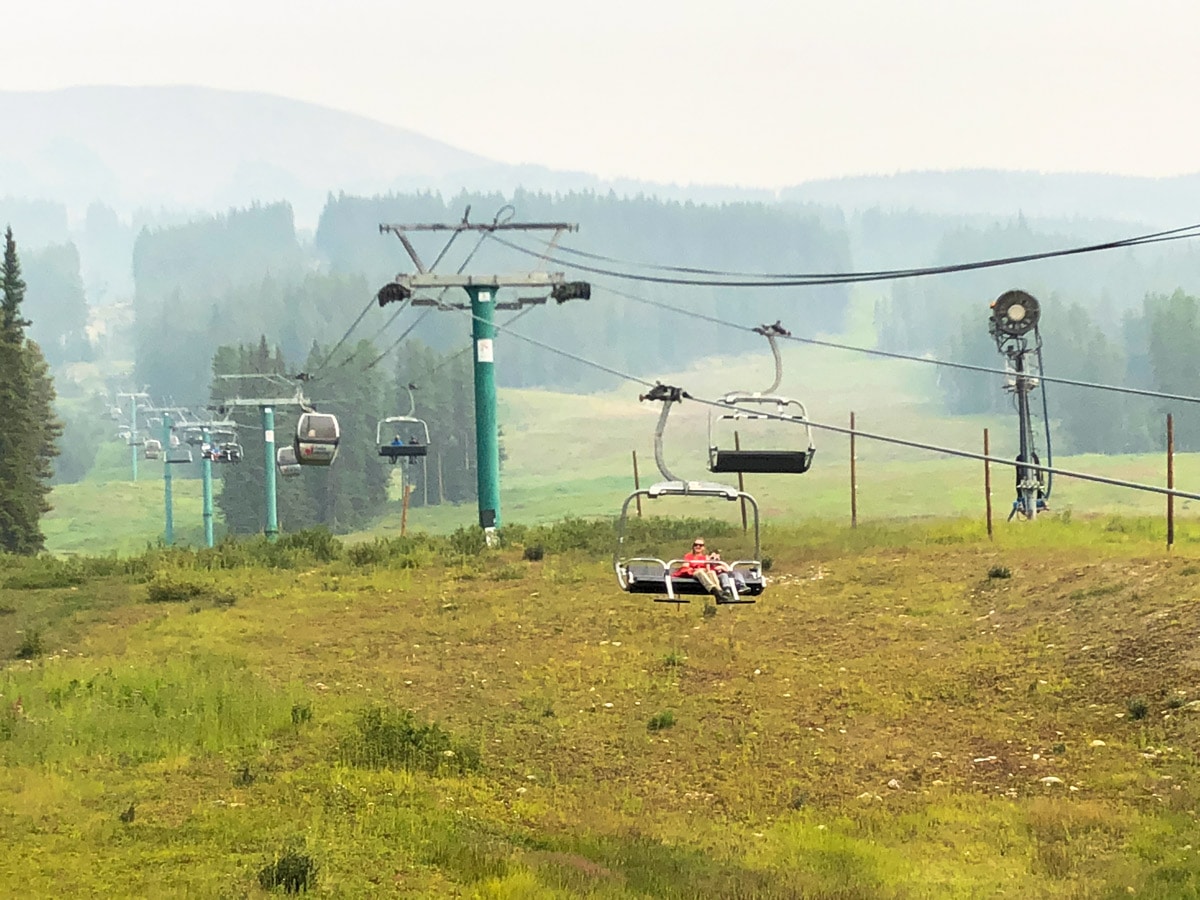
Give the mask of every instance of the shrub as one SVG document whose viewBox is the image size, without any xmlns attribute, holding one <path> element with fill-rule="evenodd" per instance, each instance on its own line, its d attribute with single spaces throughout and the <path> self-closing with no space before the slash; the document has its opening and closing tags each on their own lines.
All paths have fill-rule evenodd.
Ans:
<svg viewBox="0 0 1200 900">
<path fill-rule="evenodd" d="M 1007 567 L 998 565 L 990 568 L 987 573 L 989 579 L 1006 579 L 1011 578 L 1012 574 L 1011 570 Z"/>
<path fill-rule="evenodd" d="M 480 763 L 478 750 L 453 740 L 450 734 L 436 723 L 418 724 L 411 712 L 372 707 L 360 713 L 357 718 L 354 733 L 344 737 L 339 746 L 339 755 L 344 763 L 365 768 L 402 768 L 410 771 L 418 770 L 434 773 L 448 772 L 459 774 L 478 768 Z"/>
<path fill-rule="evenodd" d="M 65 561 L 49 556 L 39 556 L 21 561 L 16 570 L 4 580 L 3 587 L 20 590 L 63 588 L 84 584 L 85 576 L 80 565 L 73 561 Z"/>
<path fill-rule="evenodd" d="M 293 704 L 291 711 L 291 720 L 294 725 L 298 725 L 310 722 L 312 719 L 312 708 L 310 703 L 300 703 L 298 702 Z"/>
<path fill-rule="evenodd" d="M 153 577 L 148 585 L 147 601 L 154 603 L 171 603 L 186 602 L 202 598 L 205 594 L 205 586 L 186 580 L 181 580 L 169 574 L 160 572 Z"/>
<path fill-rule="evenodd" d="M 40 657 L 44 651 L 44 645 L 41 632 L 35 629 L 27 629 L 24 633 L 20 644 L 16 652 L 17 659 L 34 659 Z"/>
<path fill-rule="evenodd" d="M 291 846 L 283 849 L 273 861 L 260 870 L 258 877 L 259 885 L 267 890 L 282 888 L 285 893 L 296 893 L 305 892 L 315 885 L 318 868 L 314 860 L 303 848 Z"/>
<path fill-rule="evenodd" d="M 672 711 L 666 710 L 652 717 L 648 722 L 647 727 L 649 731 L 659 731 L 671 727 L 675 724 L 675 718 Z"/>
<path fill-rule="evenodd" d="M 208 601 L 220 607 L 229 607 L 235 605 L 237 597 L 230 591 L 218 588 L 214 585 L 202 583 L 180 578 L 168 572 L 158 572 L 151 578 L 147 588 L 147 602 L 156 603 L 181 603 L 201 601 Z"/>
<path fill-rule="evenodd" d="M 1149 710 L 1149 706 L 1146 700 L 1140 697 L 1134 697 L 1127 700 L 1127 712 L 1131 720 L 1140 720 L 1145 718 L 1148 714 Z"/>
<path fill-rule="evenodd" d="M 466 556 L 478 556 L 487 548 L 485 532 L 481 528 L 473 527 L 460 527 L 451 534 L 448 539 L 451 550 L 456 553 Z"/>
</svg>

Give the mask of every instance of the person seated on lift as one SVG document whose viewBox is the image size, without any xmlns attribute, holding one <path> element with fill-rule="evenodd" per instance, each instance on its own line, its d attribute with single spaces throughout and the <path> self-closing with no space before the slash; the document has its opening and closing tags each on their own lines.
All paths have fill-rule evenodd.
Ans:
<svg viewBox="0 0 1200 900">
<path fill-rule="evenodd" d="M 717 599 L 726 601 L 735 599 L 733 592 L 722 587 L 716 568 L 717 564 L 709 559 L 703 538 L 697 538 L 693 543 L 691 550 L 683 556 L 683 565 L 671 573 L 672 577 L 692 577 Z M 728 567 L 724 562 L 718 565 Z"/>
<path fill-rule="evenodd" d="M 394 437 L 391 443 L 392 446 L 403 446 L 404 442 L 398 432 Z"/>
<path fill-rule="evenodd" d="M 735 595 L 745 591 L 747 586 L 744 574 L 723 561 L 719 550 L 714 548 L 708 555 L 710 566 L 716 573 L 722 589 L 728 594 Z"/>
</svg>

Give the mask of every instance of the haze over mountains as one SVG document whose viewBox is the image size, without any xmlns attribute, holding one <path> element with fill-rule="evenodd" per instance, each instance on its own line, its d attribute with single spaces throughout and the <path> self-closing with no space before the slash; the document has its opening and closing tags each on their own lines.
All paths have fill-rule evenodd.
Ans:
<svg viewBox="0 0 1200 900">
<path fill-rule="evenodd" d="M 1050 174 L 992 171 L 927 172 L 861 176 L 808 182 L 774 192 L 730 186 L 662 185 L 633 181 L 605 181 L 586 173 L 553 171 L 539 165 L 511 166 L 466 148 L 453 147 L 414 132 L 336 110 L 275 96 L 184 86 L 165 87 L 80 87 L 48 92 L 0 92 L 0 116 L 7 126 L 0 154 L 0 196 L 63 203 L 74 220 L 97 200 L 125 217 L 137 209 L 214 212 L 255 202 L 290 201 L 300 226 L 312 227 L 329 193 L 372 195 L 396 191 L 431 190 L 452 196 L 462 189 L 510 192 L 518 187 L 539 191 L 597 190 L 700 202 L 746 200 L 811 202 L 848 209 L 918 209 L 941 214 L 978 214 L 1119 219 L 1166 227 L 1194 222 L 1200 209 L 1200 174 L 1157 179 L 1098 174 Z"/>
</svg>

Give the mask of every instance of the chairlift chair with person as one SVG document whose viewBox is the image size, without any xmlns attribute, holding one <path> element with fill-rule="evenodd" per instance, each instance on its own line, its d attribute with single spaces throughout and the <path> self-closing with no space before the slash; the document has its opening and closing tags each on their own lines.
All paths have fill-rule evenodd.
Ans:
<svg viewBox="0 0 1200 900">
<path fill-rule="evenodd" d="M 761 558 L 761 540 L 759 506 L 753 496 L 736 487 L 709 481 L 688 481 L 676 478 L 666 467 L 663 456 L 663 432 L 672 403 L 682 401 L 687 395 L 681 389 L 660 384 L 639 399 L 660 400 L 663 404 L 655 436 L 655 456 L 658 467 L 665 480 L 631 493 L 623 503 L 617 523 L 613 565 L 619 587 L 627 593 L 654 595 L 655 602 L 688 603 L 691 596 L 708 594 L 708 589 L 693 577 L 672 575 L 685 562 L 680 558 L 671 558 L 666 555 L 628 555 L 626 546 L 630 507 L 641 496 L 653 501 L 668 498 L 682 498 L 690 501 L 719 499 L 731 502 L 744 501 L 752 512 L 754 549 L 751 557 L 724 561 L 728 566 L 741 574 L 744 586 L 729 598 L 718 599 L 717 603 L 752 603 L 767 588 Z"/>
</svg>

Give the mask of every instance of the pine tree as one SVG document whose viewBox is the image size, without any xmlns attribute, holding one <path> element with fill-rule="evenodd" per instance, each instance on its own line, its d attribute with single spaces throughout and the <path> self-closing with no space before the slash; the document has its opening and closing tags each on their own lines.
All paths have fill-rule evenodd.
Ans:
<svg viewBox="0 0 1200 900">
<path fill-rule="evenodd" d="M 48 366 L 38 345 L 26 337 L 25 329 L 30 323 L 20 313 L 25 290 L 12 231 L 10 227 L 6 230 L 0 301 L 0 408 L 5 410 L 6 422 L 0 433 L 0 551 L 32 554 L 44 549 L 44 536 L 40 529 L 40 517 L 51 508 L 47 498 L 50 491 L 51 461 L 57 454 L 56 440 L 61 436 L 61 426 L 54 416 L 55 390 Z"/>
</svg>

